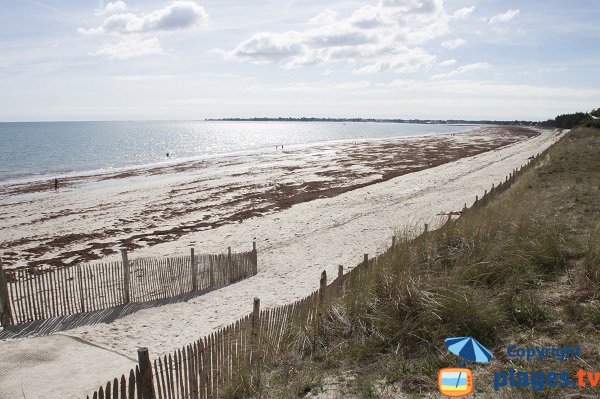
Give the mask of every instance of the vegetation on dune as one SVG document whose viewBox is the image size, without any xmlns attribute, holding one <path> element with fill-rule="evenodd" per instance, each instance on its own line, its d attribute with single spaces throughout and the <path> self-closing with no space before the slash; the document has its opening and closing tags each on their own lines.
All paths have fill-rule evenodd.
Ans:
<svg viewBox="0 0 600 399">
<path fill-rule="evenodd" d="M 555 118 L 542 123 L 544 126 L 568 129 L 581 126 L 582 127 L 600 128 L 600 108 L 588 112 L 590 113 L 579 112 L 568 114 L 563 114 L 559 115 Z"/>
<path fill-rule="evenodd" d="M 378 267 L 363 273 L 347 287 L 343 297 L 333 303 L 316 327 L 299 326 L 290 339 L 309 340 L 312 345 L 291 346 L 287 354 L 266 368 L 260 386 L 253 386 L 243 377 L 228 387 L 223 396 L 231 398 L 256 397 L 266 398 L 307 397 L 321 394 L 323 398 L 416 397 L 436 397 L 437 371 L 443 367 L 456 367 L 458 359 L 444 348 L 443 339 L 450 336 L 473 336 L 493 351 L 498 358 L 486 366 L 475 365 L 479 398 L 562 397 L 573 392 L 556 389 L 535 394 L 528 388 L 507 388 L 499 392 L 493 392 L 493 371 L 514 367 L 524 370 L 568 371 L 573 374 L 581 367 L 600 371 L 600 353 L 596 346 L 600 333 L 600 311 L 598 307 L 600 278 L 600 130 L 580 128 L 572 131 L 550 150 L 541 163 L 526 173 L 509 189 L 485 207 L 471 210 L 462 217 L 447 223 L 441 228 L 415 239 L 407 235 L 379 259 Z M 525 344 L 533 342 L 551 344 L 571 343 L 582 345 L 583 359 L 560 363 L 532 363 L 506 358 L 506 347 L 510 344 Z M 582 388 L 575 392 L 584 396 L 597 394 L 597 388 Z M 322 392 L 336 392 L 329 397 Z"/>
</svg>

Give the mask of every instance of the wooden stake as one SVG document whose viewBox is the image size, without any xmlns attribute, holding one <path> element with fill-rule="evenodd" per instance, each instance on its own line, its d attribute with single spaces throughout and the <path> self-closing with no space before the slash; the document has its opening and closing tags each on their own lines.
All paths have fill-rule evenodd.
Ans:
<svg viewBox="0 0 600 399">
<path fill-rule="evenodd" d="M 84 296 L 83 283 L 82 270 L 83 266 L 80 264 L 77 268 L 77 272 L 79 289 L 80 309 L 80 310 L 83 314 L 85 311 L 85 305 Z"/>
<path fill-rule="evenodd" d="M 192 291 L 197 291 L 198 287 L 197 286 L 197 272 L 196 261 L 194 251 L 194 247 L 190 248 L 191 263 L 191 269 L 192 287 Z"/>
<path fill-rule="evenodd" d="M 327 274 L 325 270 L 321 273 L 320 284 L 320 292 L 323 293 L 327 286 Z"/>
<path fill-rule="evenodd" d="M 256 241 L 253 241 L 253 273 L 254 275 L 257 274 L 257 256 Z"/>
<path fill-rule="evenodd" d="M 260 324 L 260 298 L 255 297 L 253 301 L 253 308 L 251 325 L 252 333 L 252 347 L 257 349 L 258 345 L 258 340 Z"/>
<path fill-rule="evenodd" d="M 343 274 L 344 276 L 343 268 L 344 270 L 343 265 L 339 265 L 338 267 L 337 286 L 339 292 L 341 292 L 343 289 Z"/>
<path fill-rule="evenodd" d="M 126 304 L 130 303 L 130 294 L 129 290 L 130 286 L 130 269 L 128 260 L 127 249 L 123 248 L 121 251 L 122 258 L 123 274 L 123 293 L 124 303 Z"/>
<path fill-rule="evenodd" d="M 138 361 L 140 373 L 140 387 L 141 399 L 156 399 L 156 396 L 153 381 L 153 376 L 152 365 L 150 361 L 149 355 L 148 348 L 145 347 L 138 349 Z"/>
<path fill-rule="evenodd" d="M 9 297 L 8 286 L 7 280 L 3 268 L 2 260 L 0 257 L 0 326 L 7 326 L 13 324 L 13 319 L 10 301 Z"/>
<path fill-rule="evenodd" d="M 325 301 L 325 292 L 327 288 L 327 273 L 324 269 L 321 273 L 321 279 L 319 282 L 319 304 L 322 305 Z"/>
<path fill-rule="evenodd" d="M 256 384 L 257 388 L 260 384 L 261 374 L 261 366 L 262 358 L 260 348 L 260 298 L 254 298 L 253 305 L 253 309 L 251 321 L 251 337 L 252 363 L 256 365 Z"/>
<path fill-rule="evenodd" d="M 232 260 L 231 247 L 228 247 L 227 254 L 227 266 L 229 278 L 229 283 L 232 283 L 237 281 L 238 276 L 234 273 L 233 269 Z"/>
</svg>

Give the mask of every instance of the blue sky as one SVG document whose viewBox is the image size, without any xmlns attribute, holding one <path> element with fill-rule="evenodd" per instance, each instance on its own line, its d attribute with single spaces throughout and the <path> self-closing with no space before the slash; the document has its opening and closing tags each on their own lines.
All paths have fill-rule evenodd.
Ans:
<svg viewBox="0 0 600 399">
<path fill-rule="evenodd" d="M 502 119 L 547 119 L 559 113 L 600 108 L 600 1 L 499 1 L 415 0 L 331 1 L 318 0 L 276 1 L 243 0 L 169 1 L 0 0 L 0 121 L 176 119 L 196 119 L 226 117 L 283 116 Z"/>
</svg>

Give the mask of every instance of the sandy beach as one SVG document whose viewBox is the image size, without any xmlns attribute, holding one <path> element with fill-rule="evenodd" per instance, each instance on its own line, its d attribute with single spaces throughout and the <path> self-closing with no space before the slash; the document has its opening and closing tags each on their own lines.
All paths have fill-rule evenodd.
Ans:
<svg viewBox="0 0 600 399">
<path fill-rule="evenodd" d="M 102 362 L 80 373 L 64 392 L 55 377 L 41 373 L 35 382 L 26 378 L 31 361 L 19 363 L 18 354 L 0 362 L 0 397 L 9 397 L 18 387 L 1 383 L 10 370 L 11 381 L 20 378 L 27 397 L 36 397 L 36 385 L 51 385 L 60 398 L 82 396 L 95 386 L 125 372 L 138 347 L 148 346 L 152 356 L 167 353 L 233 321 L 251 311 L 253 297 L 259 297 L 264 308 L 297 300 L 317 288 L 321 270 L 334 277 L 339 264 L 349 271 L 366 253 L 374 255 L 388 246 L 395 231 L 407 227 L 418 229 L 426 223 L 433 227 L 447 217 L 439 215 L 458 210 L 534 156 L 558 139 L 557 132 L 498 127 L 482 127 L 462 134 L 328 144 L 250 155 L 242 155 L 132 170 L 126 172 L 69 178 L 58 192 L 47 190 L 47 182 L 1 185 L 0 253 L 8 266 L 73 263 L 115 259 L 118 248 L 126 246 L 134 257 L 183 255 L 193 246 L 197 252 L 218 253 L 230 246 L 235 250 L 249 250 L 253 240 L 257 242 L 259 275 L 189 301 L 141 311 L 111 323 L 80 327 L 62 334 L 79 339 L 64 341 L 64 335 L 1 341 L 0 350 L 17 354 L 32 348 L 42 340 L 62 339 L 61 344 L 49 349 L 60 364 L 61 355 L 71 350 L 70 361 L 76 362 L 89 354 L 84 347 L 109 349 Z"/>
<path fill-rule="evenodd" d="M 479 127 L 467 133 L 354 142 L 342 142 L 152 166 L 109 173 L 60 178 L 60 190 L 54 192 L 52 180 L 0 185 L 0 223 L 3 233 L 0 237 L 0 248 L 5 266 L 68 265 L 104 259 L 118 253 L 119 248 L 124 247 L 131 251 L 154 246 L 160 243 L 176 241 L 190 234 L 278 212 L 304 202 L 333 197 L 354 190 L 387 181 L 393 178 L 515 143 L 536 133 L 522 128 Z"/>
</svg>

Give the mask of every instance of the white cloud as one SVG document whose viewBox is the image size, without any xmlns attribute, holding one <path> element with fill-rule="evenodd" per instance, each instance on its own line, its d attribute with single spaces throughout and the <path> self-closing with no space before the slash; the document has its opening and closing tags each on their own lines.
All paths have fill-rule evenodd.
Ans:
<svg viewBox="0 0 600 399">
<path fill-rule="evenodd" d="M 449 59 L 444 61 L 443 61 L 438 64 L 440 66 L 449 66 L 454 65 L 458 62 L 457 61 L 456 59 Z"/>
<path fill-rule="evenodd" d="M 109 2 L 99 14 L 107 16 L 99 26 L 87 29 L 83 28 L 78 29 L 78 33 L 85 35 L 109 35 L 119 37 L 118 41 L 104 44 L 91 55 L 101 55 L 113 59 L 125 60 L 136 57 L 160 54 L 164 53 L 157 35 L 163 33 L 191 29 L 201 26 L 207 22 L 209 17 L 204 8 L 193 1 L 187 0 L 183 1 L 175 1 L 162 8 L 146 14 L 137 15 L 126 11 L 127 7 L 123 1 Z"/>
<path fill-rule="evenodd" d="M 208 21 L 209 16 L 203 7 L 192 1 L 176 1 L 163 8 L 141 16 L 131 13 L 119 13 L 108 16 L 101 25 L 89 29 L 79 28 L 78 33 L 86 35 L 90 35 L 108 33 L 121 34 L 166 32 L 187 29 L 191 29 L 200 26 Z"/>
<path fill-rule="evenodd" d="M 430 65 L 435 61 L 435 57 L 429 54 L 420 48 L 404 48 L 397 53 L 393 56 L 384 57 L 380 60 L 368 64 L 353 71 L 358 74 L 366 74 L 389 71 L 396 72 L 413 72 L 418 70 L 425 65 Z"/>
<path fill-rule="evenodd" d="M 100 15 L 117 13 L 126 11 L 127 10 L 127 6 L 124 2 L 119 0 L 120 1 L 111 2 L 107 3 L 103 9 L 96 10 L 96 15 Z"/>
<path fill-rule="evenodd" d="M 272 60 L 287 59 L 301 54 L 303 45 L 302 44 L 301 34 L 298 32 L 287 32 L 279 35 L 272 35 L 268 33 L 259 33 L 254 35 L 245 41 L 239 44 L 232 52 L 222 51 L 224 53 L 242 59 L 252 60 L 258 62 L 267 62 Z"/>
<path fill-rule="evenodd" d="M 368 29 L 372 28 L 381 27 L 384 23 L 380 8 L 371 5 L 367 5 L 353 12 L 353 13 L 349 21 L 354 26 L 364 29 Z"/>
<path fill-rule="evenodd" d="M 354 66 L 354 73 L 395 72 L 416 71 L 435 62 L 435 56 L 423 49 L 421 45 L 450 32 L 449 24 L 452 19 L 466 18 L 473 11 L 474 7 L 466 7 L 457 11 L 452 16 L 444 11 L 443 0 L 379 0 L 376 4 L 364 6 L 356 10 L 348 17 L 341 17 L 336 11 L 326 10 L 309 20 L 305 29 L 294 31 L 255 33 L 230 50 L 220 49 L 210 50 L 228 58 L 253 63 L 276 63 L 286 68 L 334 63 L 347 63 Z"/>
<path fill-rule="evenodd" d="M 308 22 L 309 25 L 320 25 L 333 23 L 338 17 L 338 13 L 334 10 L 326 9 L 320 13 L 316 16 L 310 19 Z"/>
<path fill-rule="evenodd" d="M 164 50 L 161 48 L 159 40 L 155 37 L 149 38 L 142 38 L 134 36 L 126 37 L 114 43 L 108 43 L 103 45 L 96 51 L 90 54 L 97 56 L 105 56 L 111 59 L 115 59 L 124 60 L 137 57 L 151 55 L 163 54 Z"/>
<path fill-rule="evenodd" d="M 478 63 L 469 64 L 458 67 L 454 70 L 447 73 L 439 74 L 432 76 L 431 79 L 440 79 L 449 77 L 461 74 L 472 71 L 479 70 L 484 70 L 489 69 L 490 65 L 485 62 L 480 62 Z"/>
<path fill-rule="evenodd" d="M 458 19 L 465 19 L 471 16 L 475 9 L 475 6 L 471 6 L 467 7 L 464 7 L 455 11 L 452 15 L 453 18 Z"/>
<path fill-rule="evenodd" d="M 445 41 L 441 43 L 442 47 L 449 49 L 454 49 L 460 46 L 465 44 L 467 42 L 463 39 L 459 38 L 451 40 L 449 40 Z"/>
<path fill-rule="evenodd" d="M 495 15 L 489 18 L 488 23 L 490 25 L 507 22 L 511 20 L 518 15 L 519 15 L 520 11 L 519 9 L 510 9 L 506 11 L 506 12 Z"/>
</svg>

